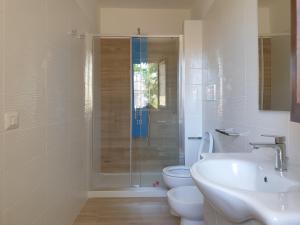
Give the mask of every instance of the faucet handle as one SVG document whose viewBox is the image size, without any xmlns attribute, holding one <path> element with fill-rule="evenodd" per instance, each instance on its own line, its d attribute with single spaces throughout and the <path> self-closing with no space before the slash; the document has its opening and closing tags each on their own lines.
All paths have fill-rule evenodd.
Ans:
<svg viewBox="0 0 300 225">
<path fill-rule="evenodd" d="M 286 138 L 284 137 L 286 136 L 274 135 L 270 135 L 264 134 L 260 136 L 266 137 L 270 137 L 275 138 L 275 143 L 277 144 L 281 144 L 285 143 Z"/>
</svg>

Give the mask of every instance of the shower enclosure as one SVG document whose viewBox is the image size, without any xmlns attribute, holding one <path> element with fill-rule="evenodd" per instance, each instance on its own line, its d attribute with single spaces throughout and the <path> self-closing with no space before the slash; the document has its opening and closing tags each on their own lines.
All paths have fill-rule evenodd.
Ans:
<svg viewBox="0 0 300 225">
<path fill-rule="evenodd" d="M 93 55 L 94 61 L 93 66 L 94 70 L 93 77 L 93 134 L 92 167 L 91 190 L 98 190 L 110 188 L 147 187 L 163 187 L 161 172 L 164 167 L 177 164 L 184 161 L 184 155 L 181 146 L 182 115 L 181 110 L 181 84 L 180 80 L 181 62 L 180 58 L 182 38 L 178 36 L 140 36 L 124 37 L 99 36 L 93 38 Z"/>
</svg>

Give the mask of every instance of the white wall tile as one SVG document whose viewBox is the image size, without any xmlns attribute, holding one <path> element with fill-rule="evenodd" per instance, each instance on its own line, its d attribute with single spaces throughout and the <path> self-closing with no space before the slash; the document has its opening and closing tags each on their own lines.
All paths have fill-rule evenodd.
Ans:
<svg viewBox="0 0 300 225">
<path fill-rule="evenodd" d="M 198 85 L 202 84 L 202 78 L 203 76 L 202 69 L 192 68 L 188 70 L 190 71 L 188 72 L 189 76 L 186 77 L 186 80 L 187 84 L 192 85 Z"/>
<path fill-rule="evenodd" d="M 84 40 L 74 39 L 67 33 L 76 28 L 81 32 L 92 31 L 90 27 L 96 27 L 96 21 L 92 22 L 76 1 L 70 0 L 0 0 L 0 225 L 35 225 L 71 224 L 86 198 L 87 185 L 87 156 L 85 126 L 84 77 Z M 20 125 L 17 130 L 3 131 L 3 113 L 13 111 L 18 112 Z M 93 10 L 97 7 L 85 7 Z"/>
<path fill-rule="evenodd" d="M 289 113 L 281 112 L 263 112 L 258 110 L 258 66 L 257 53 L 258 49 L 257 40 L 257 6 L 255 1 L 248 0 L 244 1 L 230 0 L 225 2 L 220 0 L 216 0 L 203 22 L 204 36 L 203 40 L 204 58 L 204 87 L 209 84 L 215 84 L 217 87 L 217 101 L 204 101 L 204 121 L 205 130 L 212 130 L 219 127 L 228 126 L 241 129 L 248 134 L 247 138 L 240 137 L 245 140 L 240 142 L 239 146 L 229 145 L 225 144 L 223 139 L 220 141 L 223 151 L 233 151 L 233 149 L 240 149 L 240 151 L 248 151 L 247 144 L 242 148 L 244 142 L 250 139 L 258 138 L 261 133 L 268 132 L 274 134 L 288 135 L 288 127 Z"/>
<path fill-rule="evenodd" d="M 38 157 L 29 162 L 20 169 L 16 168 L 10 168 L 4 171 L 3 172 L 3 190 L 2 188 L 3 194 L 3 206 L 4 210 L 9 210 L 16 207 L 26 201 L 30 206 L 30 199 L 27 198 L 31 193 L 45 183 L 45 176 L 46 172 L 45 161 L 43 157 Z M 46 197 L 45 187 L 44 193 Z"/>
<path fill-rule="evenodd" d="M 202 22 L 199 20 L 186 20 L 184 23 L 184 30 L 185 38 L 184 51 L 186 67 L 189 68 L 196 68 L 201 69 L 202 67 Z"/>
<path fill-rule="evenodd" d="M 300 127 L 299 123 L 290 122 L 289 127 L 289 148 L 293 150 L 291 151 L 289 151 L 289 162 L 294 164 L 299 165 L 300 153 L 299 149 L 300 141 L 299 139 Z"/>
<path fill-rule="evenodd" d="M 186 85 L 186 99 L 185 112 L 188 114 L 193 114 L 200 115 L 202 111 L 202 85 Z"/>
<path fill-rule="evenodd" d="M 5 45 L 6 49 L 5 54 L 5 90 L 7 95 L 12 95 L 28 93 L 35 93 L 44 89 L 43 83 L 44 76 L 42 68 L 43 61 L 45 54 L 46 35 L 43 17 L 45 13 L 43 5 L 43 0 L 31 0 L 25 1 L 12 0 L 6 1 L 5 8 Z"/>
<path fill-rule="evenodd" d="M 234 138 L 214 133 L 216 150 L 220 152 L 243 152 L 251 150 L 249 146 L 249 141 L 267 141 L 259 135 L 264 134 L 271 134 L 284 135 L 288 138 L 287 149 L 291 164 L 292 163 L 300 165 L 299 140 L 300 125 L 296 123 L 290 123 L 289 112 L 280 112 L 258 111 L 258 46 L 257 37 L 258 33 L 257 12 L 257 1 L 249 0 L 229 0 L 225 1 L 221 0 L 215 0 L 212 6 L 203 21 L 203 69 L 204 76 L 203 87 L 214 83 L 217 87 L 217 101 L 206 101 L 205 98 L 203 103 L 204 119 L 204 131 L 213 130 L 216 128 L 235 128 L 245 133 L 245 135 L 240 137 Z M 214 215 L 209 218 L 208 224 L 214 224 L 221 225 L 230 224 L 225 219 L 218 215 Z M 252 221 L 245 224 L 259 224 L 258 222 Z"/>
<path fill-rule="evenodd" d="M 24 130 L 18 130 L 6 132 L 4 138 L 5 144 L 5 148 L 3 152 L 3 158 L 4 162 L 3 167 L 5 170 L 15 170 L 19 171 L 26 165 L 30 163 L 33 159 L 37 157 L 41 157 L 45 155 L 45 146 L 46 148 L 45 139 L 45 129 L 41 127 L 37 128 Z"/>
<path fill-rule="evenodd" d="M 5 112 L 18 112 L 19 114 L 19 127 L 20 129 L 24 129 L 41 126 L 44 125 L 46 119 L 45 108 L 46 107 L 45 103 L 46 101 L 45 96 L 42 92 L 41 94 L 26 94 L 9 96 L 5 96 L 5 104 L 4 106 Z"/>
</svg>

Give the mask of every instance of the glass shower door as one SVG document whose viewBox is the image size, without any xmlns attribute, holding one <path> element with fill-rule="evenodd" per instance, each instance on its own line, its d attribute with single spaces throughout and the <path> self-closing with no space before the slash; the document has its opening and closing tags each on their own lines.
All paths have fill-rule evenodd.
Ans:
<svg viewBox="0 0 300 225">
<path fill-rule="evenodd" d="M 170 165 L 179 164 L 179 140 L 178 83 L 179 71 L 178 67 L 179 55 L 179 38 L 155 37 L 95 37 L 93 42 L 94 56 L 93 101 L 93 137 L 91 190 L 128 188 L 132 186 L 151 187 L 159 187 L 163 186 L 161 174 L 163 168 Z"/>
<path fill-rule="evenodd" d="M 179 123 L 178 100 L 178 82 L 179 38 L 166 38 L 168 37 L 154 38 L 137 37 L 132 39 L 132 121 L 131 139 L 132 145 L 132 165 L 131 163 L 132 172 L 131 176 L 132 180 L 132 185 L 146 187 L 159 187 L 163 186 L 161 174 L 163 168 L 170 165 L 175 165 L 179 163 Z"/>
<path fill-rule="evenodd" d="M 131 109 L 130 105 L 131 99 L 131 80 L 130 76 L 131 70 L 131 41 L 130 37 L 126 38 L 102 37 L 98 37 L 93 40 L 94 65 L 93 94 L 93 146 L 91 184 L 91 188 L 97 190 L 103 188 L 128 188 L 131 184 L 130 180 L 131 164 L 131 153 L 130 144 L 131 140 L 130 127 Z"/>
</svg>

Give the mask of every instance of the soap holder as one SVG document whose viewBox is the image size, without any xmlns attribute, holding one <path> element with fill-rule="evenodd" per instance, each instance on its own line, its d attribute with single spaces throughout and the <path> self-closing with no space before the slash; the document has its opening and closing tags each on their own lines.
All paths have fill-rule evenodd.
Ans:
<svg viewBox="0 0 300 225">
<path fill-rule="evenodd" d="M 229 136 L 241 136 L 242 134 L 236 131 L 234 130 L 236 129 L 230 128 L 226 129 L 215 129 L 215 131 L 224 135 Z"/>
</svg>

